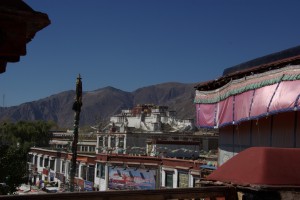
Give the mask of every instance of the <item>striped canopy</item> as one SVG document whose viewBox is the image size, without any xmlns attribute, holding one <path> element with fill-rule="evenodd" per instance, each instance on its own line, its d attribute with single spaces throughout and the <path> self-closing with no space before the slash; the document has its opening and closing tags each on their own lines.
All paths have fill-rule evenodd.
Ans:
<svg viewBox="0 0 300 200">
<path fill-rule="evenodd" d="M 300 109 L 300 65 L 293 65 L 259 74 L 256 74 L 232 81 L 220 88 L 210 91 L 196 91 L 194 103 L 196 104 L 197 124 L 199 127 L 208 128 L 216 128 L 228 125 L 235 124 L 248 120 L 256 119 L 277 113 L 291 111 L 296 111 Z"/>
</svg>

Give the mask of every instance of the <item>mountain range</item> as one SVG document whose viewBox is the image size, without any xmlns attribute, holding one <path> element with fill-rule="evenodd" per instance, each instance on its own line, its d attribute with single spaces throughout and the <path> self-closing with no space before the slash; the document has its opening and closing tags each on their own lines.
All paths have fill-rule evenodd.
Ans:
<svg viewBox="0 0 300 200">
<path fill-rule="evenodd" d="M 195 93 L 194 86 L 197 84 L 187 84 L 183 83 L 169 82 L 140 88 L 132 92 L 128 92 L 112 87 L 106 87 L 96 90 L 83 93 L 83 104 L 80 116 L 80 126 L 96 125 L 101 122 L 109 120 L 109 117 L 119 113 L 123 109 L 130 109 L 139 104 L 151 104 L 169 106 L 169 110 L 175 110 L 177 113 L 177 118 L 180 119 L 195 118 L 195 106 L 193 102 Z M 39 120 L 54 121 L 59 127 L 66 128 L 72 128 L 74 120 L 74 111 L 71 109 L 74 102 L 75 91 L 69 90 L 35 101 L 24 103 L 17 106 L 7 107 L 0 107 L 0 121 L 8 120 L 14 122 L 23 120 L 26 121 Z"/>
</svg>

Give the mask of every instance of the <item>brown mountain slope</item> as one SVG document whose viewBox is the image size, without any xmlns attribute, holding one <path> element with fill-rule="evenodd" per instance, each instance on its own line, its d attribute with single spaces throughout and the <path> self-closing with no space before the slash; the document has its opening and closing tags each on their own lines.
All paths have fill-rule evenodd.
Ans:
<svg viewBox="0 0 300 200">
<path fill-rule="evenodd" d="M 131 108 L 137 104 L 149 103 L 159 105 L 167 105 L 172 110 L 176 110 L 178 118 L 195 118 L 195 107 L 193 103 L 194 93 L 194 84 L 172 83 L 165 83 L 141 88 L 133 92 L 127 92 L 111 87 L 106 87 L 93 91 L 83 93 L 83 104 L 80 121 L 80 125 L 93 125 L 102 121 L 108 120 L 110 116 L 118 113 L 123 109 Z M 20 121 L 21 120 L 51 120 L 57 123 L 59 127 L 72 128 L 73 124 L 74 113 L 71 108 L 74 101 L 75 91 L 66 91 L 61 93 L 53 95 L 43 99 L 26 103 L 16 106 L 4 108 L 0 108 L 0 120 Z"/>
</svg>

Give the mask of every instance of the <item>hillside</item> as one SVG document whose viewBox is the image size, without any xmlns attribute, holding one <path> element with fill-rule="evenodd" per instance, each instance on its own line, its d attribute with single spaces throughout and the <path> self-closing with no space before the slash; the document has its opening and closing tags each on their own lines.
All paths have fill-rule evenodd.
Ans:
<svg viewBox="0 0 300 200">
<path fill-rule="evenodd" d="M 131 108 L 137 104 L 150 103 L 158 105 L 165 105 L 169 106 L 169 109 L 177 111 L 177 115 L 179 119 L 188 118 L 195 118 L 195 107 L 193 103 L 194 93 L 194 84 L 172 83 L 164 83 L 141 88 L 140 88 L 132 92 L 127 92 L 111 87 L 107 87 L 88 92 L 84 92 L 83 97 L 83 104 L 80 121 L 80 126 L 88 125 L 92 125 L 108 120 L 110 116 L 118 113 L 123 109 Z M 72 128 L 73 124 L 74 113 L 71 108 L 74 101 L 75 91 L 66 91 L 35 101 L 26 103 L 16 106 L 4 108 L 0 108 L 0 121 L 7 120 L 13 121 L 28 120 L 51 120 L 57 123 L 59 127 Z"/>
</svg>

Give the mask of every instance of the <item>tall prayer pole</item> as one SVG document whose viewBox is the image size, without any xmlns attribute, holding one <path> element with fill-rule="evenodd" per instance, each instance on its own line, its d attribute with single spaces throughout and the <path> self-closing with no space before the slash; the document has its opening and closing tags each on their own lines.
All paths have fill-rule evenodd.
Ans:
<svg viewBox="0 0 300 200">
<path fill-rule="evenodd" d="M 78 135 L 78 131 L 80 115 L 82 103 L 82 84 L 80 74 L 79 74 L 77 78 L 76 85 L 76 94 L 75 101 L 72 108 L 73 109 L 75 113 L 74 122 L 73 141 L 72 144 L 72 158 L 71 162 L 70 181 L 70 191 L 73 192 L 74 192 L 74 181 L 76 170 L 77 151 Z"/>
</svg>

